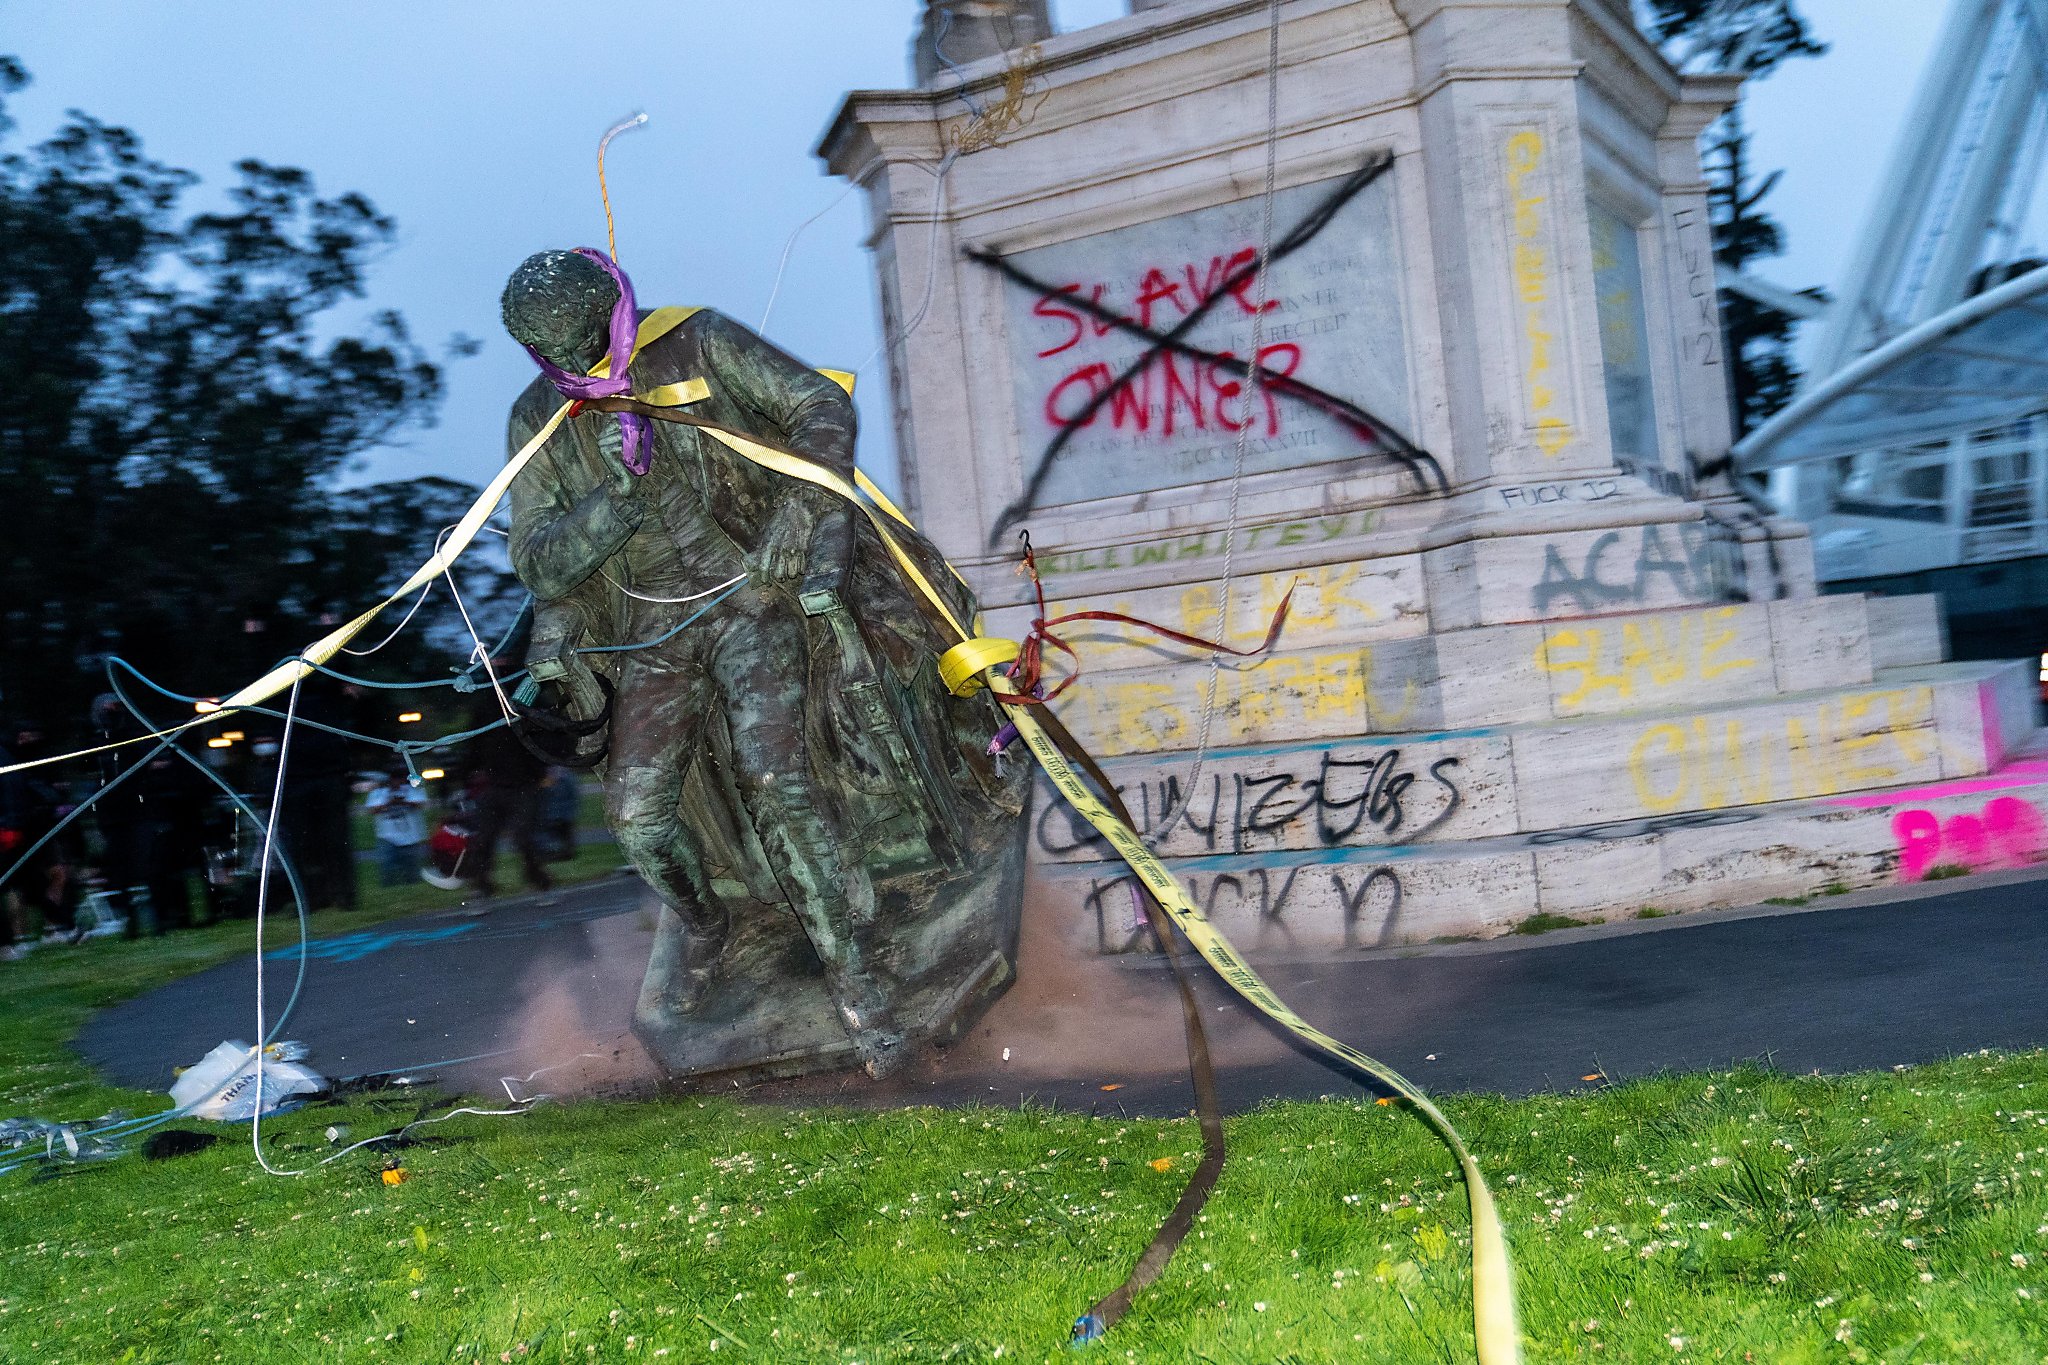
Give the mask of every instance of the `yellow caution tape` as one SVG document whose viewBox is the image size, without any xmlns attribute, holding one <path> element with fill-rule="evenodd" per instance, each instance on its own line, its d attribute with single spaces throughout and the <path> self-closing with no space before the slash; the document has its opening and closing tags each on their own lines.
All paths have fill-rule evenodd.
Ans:
<svg viewBox="0 0 2048 1365">
<path fill-rule="evenodd" d="M 823 487 L 856 504 L 867 516 L 901 571 L 962 640 L 944 655 L 957 669 L 986 652 L 983 678 L 1055 787 L 1077 812 L 1101 833 L 1225 982 L 1250 1003 L 1299 1038 L 1389 1086 L 1412 1103 L 1456 1155 L 1467 1191 L 1472 1220 L 1475 1342 L 1480 1365 L 1514 1365 L 1521 1360 L 1513 1281 L 1506 1241 L 1491 1194 L 1478 1165 L 1447 1117 L 1411 1082 L 1386 1065 L 1313 1027 L 1284 1003 L 1196 907 L 1185 890 L 1134 831 L 1097 799 L 1008 681 L 995 667 L 1015 655 L 1018 645 L 971 635 L 892 535 L 881 507 L 858 487 L 821 465 L 718 428 L 700 428 L 740 455 L 765 468 Z M 959 690 L 949 675 L 948 688 Z"/>
<path fill-rule="evenodd" d="M 190 728 L 224 719 L 240 708 L 257 705 L 312 673 L 316 664 L 325 664 L 382 612 L 444 572 L 467 548 L 516 478 L 564 421 L 572 404 L 565 402 L 496 475 L 431 558 L 384 600 L 308 647 L 297 657 L 219 702 L 201 702 L 196 716 L 179 724 L 88 748 L 0 766 L 0 775 L 109 752 L 139 743 L 170 738 Z M 636 331 L 633 356 L 701 310 L 697 307 L 668 306 L 653 310 Z M 699 377 L 635 396 L 655 406 L 678 406 L 700 401 L 709 394 L 709 385 Z M 910 521 L 862 471 L 854 471 L 859 492 L 903 526 Z M 851 394 L 855 377 L 847 372 L 820 370 Z M 607 355 L 589 373 L 599 377 L 608 376 L 611 362 Z"/>
<path fill-rule="evenodd" d="M 988 669 L 1009 662 L 1022 652 L 1019 642 L 1007 639 L 976 636 L 950 648 L 940 657 L 938 665 L 942 679 L 949 692 L 958 696 L 970 695 L 984 686 L 980 674 Z"/>
<path fill-rule="evenodd" d="M 1520 1360 L 1514 1291 L 1506 1242 L 1493 1199 L 1477 1163 L 1446 1116 L 1414 1084 L 1384 1064 L 1313 1027 L 1289 1008 L 1196 908 L 1180 884 L 1127 824 L 1096 799 L 1037 721 L 1030 706 L 1006 703 L 1007 714 L 1055 786 L 1075 809 L 1108 840 L 1208 963 L 1245 999 L 1296 1036 L 1377 1079 L 1410 1101 L 1456 1155 L 1466 1185 L 1473 1227 L 1473 1277 L 1475 1337 L 1480 1365 L 1512 1365 Z M 991 685 L 1001 695 L 999 675 L 991 673 Z"/>
</svg>

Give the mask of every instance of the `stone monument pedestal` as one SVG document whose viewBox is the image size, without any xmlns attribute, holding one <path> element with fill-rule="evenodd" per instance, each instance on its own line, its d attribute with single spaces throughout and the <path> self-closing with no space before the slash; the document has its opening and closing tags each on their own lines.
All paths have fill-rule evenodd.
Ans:
<svg viewBox="0 0 2048 1365">
<path fill-rule="evenodd" d="M 830 168 L 867 188 L 908 509 L 981 593 L 992 633 L 1023 634 L 1032 614 L 1013 535 L 1028 528 L 1056 612 L 1092 606 L 1251 646 L 1292 584 L 1294 615 L 1271 656 L 1225 663 L 1107 626 L 1067 633 L 1086 666 L 1060 714 L 1116 777 L 1144 832 L 1243 950 L 1315 953 L 1504 931 L 1539 911 L 1596 918 L 1705 907 L 2035 856 L 2044 841 L 2048 767 L 2034 756 L 2034 674 L 2026 664 L 1947 663 L 1936 601 L 1816 595 L 1805 528 L 1760 512 L 1719 472 L 1731 435 L 1698 135 L 1735 97 L 1733 78 L 1679 76 L 1635 29 L 1621 0 L 1284 0 L 1274 221 L 1279 239 L 1324 219 L 1259 288 L 1230 282 L 1260 251 L 1267 117 L 1265 0 L 1169 0 L 1115 21 L 971 65 L 927 89 L 851 94 L 820 148 Z M 1056 800 L 1040 799 L 1032 838 L 1070 938 L 1111 953 L 1144 941 L 1116 862 Z M 1024 125 L 952 159 L 942 199 L 930 174 L 989 97 L 1028 75 Z M 1265 366 L 1372 415 L 1366 427 L 1285 391 L 1246 401 L 1243 368 L 1260 305 Z M 1331 196 L 1358 168 L 1390 155 L 1391 168 L 1338 203 Z M 1199 313 L 1182 349 L 1146 357 L 1152 339 Z M 970 254 L 997 255 L 1029 285 Z"/>
</svg>

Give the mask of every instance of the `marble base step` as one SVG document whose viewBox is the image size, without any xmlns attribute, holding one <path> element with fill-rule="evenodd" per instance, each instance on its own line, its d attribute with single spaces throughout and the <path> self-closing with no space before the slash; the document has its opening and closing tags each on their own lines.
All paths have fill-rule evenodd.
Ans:
<svg viewBox="0 0 2048 1365">
<path fill-rule="evenodd" d="M 1651 611 L 1416 635 L 1397 611 L 1374 615 L 1358 582 L 1336 577 L 1360 566 L 1326 566 L 1302 586 L 1276 653 L 1212 668 L 1209 659 L 1120 625 L 1079 622 L 1060 631 L 1084 661 L 1082 676 L 1060 701 L 1063 720 L 1099 757 L 1184 752 L 1198 748 L 1205 704 L 1212 694 L 1211 743 L 1222 747 L 1628 714 L 1645 709 L 1765 700 L 1783 694 L 1867 684 L 1878 669 L 1936 662 L 1943 656 L 1939 619 L 1932 598 L 1876 599 L 1847 595 Z M 1166 604 L 1158 591 L 1092 602 L 1092 606 L 1146 617 L 1198 636 L 1217 634 L 1214 585 L 1198 585 Z M 1234 613 L 1233 646 L 1257 647 L 1277 593 L 1266 583 L 1257 598 L 1267 611 Z M 1020 632 L 1023 622 L 996 618 L 990 630 Z M 1055 653 L 1048 664 L 1056 672 L 1068 664 Z"/>
<path fill-rule="evenodd" d="M 1974 662 L 1886 670 L 1866 686 L 1701 706 L 1559 721 L 1215 749 L 1196 773 L 1188 753 L 1104 760 L 1147 840 L 1165 856 L 1211 856 L 1442 843 L 1829 796 L 1979 775 L 1997 766 L 2033 729 L 2032 670 L 2020 663 Z M 1089 862 L 1105 857 L 1100 837 L 1048 793 L 1035 815 L 1034 858 L 1042 862 Z"/>
<path fill-rule="evenodd" d="M 1509 933 L 1536 913 L 1597 920 L 1743 904 L 1970 870 L 2022 865 L 2048 855 L 2048 744 L 2038 738 L 1992 771 L 1966 778 L 1813 799 L 1638 817 L 1483 838 L 1379 847 L 1323 848 L 1168 858 L 1168 865 L 1238 948 L 1253 957 L 1348 950 Z M 1077 945 L 1107 954 L 1144 949 L 1149 941 L 1125 879 L 1107 862 L 1064 862 L 1040 868 L 1038 888 Z"/>
</svg>

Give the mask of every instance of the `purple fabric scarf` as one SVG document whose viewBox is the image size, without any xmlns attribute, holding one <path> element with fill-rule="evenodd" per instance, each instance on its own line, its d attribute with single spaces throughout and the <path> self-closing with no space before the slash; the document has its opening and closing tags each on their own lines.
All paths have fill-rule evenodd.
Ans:
<svg viewBox="0 0 2048 1365">
<path fill-rule="evenodd" d="M 576 248 L 576 253 L 598 263 L 617 285 L 619 296 L 609 320 L 608 377 L 573 374 L 553 364 L 530 346 L 525 347 L 558 393 L 571 400 L 588 400 L 628 393 L 633 386 L 628 371 L 638 324 L 634 290 L 629 279 L 605 253 L 589 248 Z M 636 476 L 646 475 L 651 463 L 649 419 L 637 413 L 617 413 L 622 436 L 621 463 Z"/>
</svg>

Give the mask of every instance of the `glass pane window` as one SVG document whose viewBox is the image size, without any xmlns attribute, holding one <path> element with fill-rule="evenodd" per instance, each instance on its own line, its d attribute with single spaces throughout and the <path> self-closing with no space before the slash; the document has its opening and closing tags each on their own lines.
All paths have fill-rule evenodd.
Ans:
<svg viewBox="0 0 2048 1365">
<path fill-rule="evenodd" d="M 1634 222 L 1595 199 L 1588 199 L 1597 312 L 1609 424 L 1617 462 L 1625 469 L 1658 464 L 1657 424 L 1644 305 L 1644 288 L 1637 230 Z"/>
<path fill-rule="evenodd" d="M 1947 443 L 1933 443 L 1902 449 L 1859 452 L 1835 499 L 1836 510 L 1844 514 L 1940 523 L 1945 521 L 1950 464 Z"/>
</svg>

